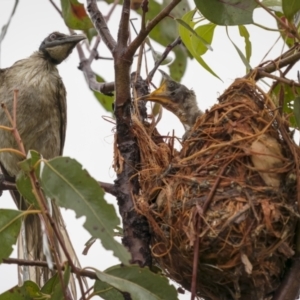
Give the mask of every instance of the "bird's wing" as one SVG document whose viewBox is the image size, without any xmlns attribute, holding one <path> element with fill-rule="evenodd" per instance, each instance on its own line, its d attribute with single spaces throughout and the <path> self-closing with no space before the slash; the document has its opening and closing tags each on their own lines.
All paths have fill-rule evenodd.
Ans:
<svg viewBox="0 0 300 300">
<path fill-rule="evenodd" d="M 66 90 L 62 81 L 60 77 L 57 84 L 57 90 L 56 94 L 57 96 L 57 100 L 56 98 L 58 109 L 59 107 L 61 124 L 60 133 L 61 142 L 60 149 L 60 155 L 62 155 L 64 146 L 66 133 L 67 117 L 66 110 L 67 112 L 66 92 Z"/>
</svg>

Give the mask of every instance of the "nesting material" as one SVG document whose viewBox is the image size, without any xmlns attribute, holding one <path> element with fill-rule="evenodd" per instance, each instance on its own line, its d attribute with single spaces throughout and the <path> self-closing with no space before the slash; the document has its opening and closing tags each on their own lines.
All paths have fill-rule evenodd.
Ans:
<svg viewBox="0 0 300 300">
<path fill-rule="evenodd" d="M 137 139 L 142 149 L 142 163 L 140 175 L 141 194 L 136 200 L 137 209 L 147 217 L 152 231 L 152 253 L 157 262 L 167 275 L 190 291 L 192 282 L 193 264 L 197 265 L 197 294 L 205 299 L 268 299 L 277 288 L 284 273 L 287 261 L 294 253 L 294 237 L 296 222 L 298 217 L 296 196 L 297 192 L 295 159 L 298 159 L 298 148 L 294 145 L 284 121 L 270 98 L 265 94 L 250 80 L 239 79 L 219 98 L 218 103 L 197 120 L 188 137 L 184 142 L 181 152 L 175 155 L 169 146 L 163 143 L 155 143 L 145 132 L 141 134 L 135 127 Z M 198 244 L 199 250 L 196 256 L 194 252 Z"/>
</svg>

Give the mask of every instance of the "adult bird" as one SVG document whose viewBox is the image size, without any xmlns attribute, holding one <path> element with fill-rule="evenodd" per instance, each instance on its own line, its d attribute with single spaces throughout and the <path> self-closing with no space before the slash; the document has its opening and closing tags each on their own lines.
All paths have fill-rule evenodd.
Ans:
<svg viewBox="0 0 300 300">
<path fill-rule="evenodd" d="M 186 132 L 187 133 L 191 128 L 194 124 L 197 118 L 204 113 L 198 108 L 197 101 L 194 91 L 189 89 L 185 86 L 175 81 L 167 74 L 163 71 L 159 70 L 163 76 L 163 80 L 161 86 L 148 95 L 146 95 L 138 99 L 155 102 L 161 104 L 164 108 L 168 110 L 177 116 L 183 125 Z"/>
<path fill-rule="evenodd" d="M 44 39 L 37 51 L 27 58 L 16 62 L 10 67 L 0 70 L 0 101 L 13 116 L 13 106 L 14 90 L 18 90 L 16 117 L 16 127 L 20 136 L 26 152 L 31 149 L 38 151 L 44 158 L 49 159 L 62 155 L 65 140 L 66 128 L 66 91 L 61 77 L 58 72 L 57 66 L 68 57 L 76 45 L 86 37 L 82 35 L 67 35 L 57 32 L 53 32 Z M 32 214 L 27 216 L 24 222 L 24 229 L 25 238 L 19 246 L 23 248 L 21 253 L 25 259 L 46 261 L 43 251 L 43 233 L 39 215 Z M 14 180 L 20 171 L 18 163 L 22 158 L 12 152 L 0 152 L 0 159 L 1 169 L 6 180 Z M 32 280 L 41 285 L 51 276 L 46 268 L 31 267 L 28 269 L 24 268 L 23 280 Z M 70 245 L 70 251 L 74 251 L 70 243 L 68 235 L 65 229 L 60 211 L 53 200 L 49 211 L 53 211 L 53 218 L 60 230 L 66 246 Z M 0 130 L 0 148 L 18 148 L 15 138 L 11 132 L 6 130 Z M 30 204 L 16 191 L 10 192 L 19 210 L 27 210 Z M 0 108 L 0 125 L 12 127 L 4 110 Z M 56 246 L 58 251 L 62 251 Z"/>
</svg>

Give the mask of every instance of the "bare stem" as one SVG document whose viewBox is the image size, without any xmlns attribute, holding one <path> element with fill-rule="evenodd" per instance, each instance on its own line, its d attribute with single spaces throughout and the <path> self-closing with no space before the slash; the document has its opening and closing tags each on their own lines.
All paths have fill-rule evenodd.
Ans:
<svg viewBox="0 0 300 300">
<path fill-rule="evenodd" d="M 109 30 L 106 22 L 104 17 L 100 11 L 99 10 L 97 5 L 96 0 L 87 0 L 87 9 L 91 17 L 92 21 L 94 25 L 101 37 L 104 42 L 110 51 L 113 52 L 113 51 L 116 46 L 116 42 L 112 36 Z"/>
</svg>

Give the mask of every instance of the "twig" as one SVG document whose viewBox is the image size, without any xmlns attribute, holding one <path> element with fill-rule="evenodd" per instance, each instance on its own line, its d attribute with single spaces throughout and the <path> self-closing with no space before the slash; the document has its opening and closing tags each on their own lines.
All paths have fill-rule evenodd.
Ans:
<svg viewBox="0 0 300 300">
<path fill-rule="evenodd" d="M 300 58 L 300 53 L 298 49 L 298 52 L 285 58 L 284 58 L 277 62 L 276 61 L 272 62 L 267 65 L 263 67 L 259 67 L 260 70 L 265 72 L 267 73 L 271 73 L 275 71 L 291 64 L 293 64 L 299 60 Z M 257 80 L 261 79 L 263 76 L 258 72 L 254 79 Z M 255 70 L 253 72 L 253 70 L 244 77 L 247 78 L 251 77 L 251 76 Z"/>
<path fill-rule="evenodd" d="M 50 2 L 56 10 L 60 15 L 63 19 L 62 11 L 61 13 L 61 11 L 58 7 L 54 2 L 53 0 L 49 0 Z"/>
<path fill-rule="evenodd" d="M 170 52 L 173 48 L 181 43 L 181 38 L 179 37 L 177 37 L 172 43 L 168 45 L 163 53 L 160 58 L 160 59 L 155 62 L 155 66 L 154 67 L 150 72 L 148 75 L 146 80 L 149 82 L 151 82 L 154 75 L 156 71 L 161 64 L 167 57 Z"/>
<path fill-rule="evenodd" d="M 300 87 L 300 83 L 298 83 L 293 80 L 288 79 L 283 77 L 279 77 L 268 73 L 263 70 L 258 69 L 257 72 L 259 77 L 267 77 L 276 80 L 276 82 L 281 82 L 291 86 L 296 86 Z"/>
<path fill-rule="evenodd" d="M 117 38 L 117 43 L 116 47 L 120 49 L 126 49 L 129 36 L 129 28 L 130 8 L 130 0 L 124 0 L 123 3 L 121 17 L 119 24 L 119 28 Z M 112 53 L 114 54 L 114 50 L 116 51 L 119 49 L 112 49 Z"/>
<path fill-rule="evenodd" d="M 168 16 L 171 11 L 182 1 L 180 0 L 172 0 L 153 20 L 149 21 L 148 25 L 143 29 L 142 27 L 141 30 L 137 37 L 136 37 L 128 47 L 128 48 L 125 54 L 124 53 L 125 58 L 130 59 L 135 53 L 138 48 L 139 47 L 150 32 L 161 20 Z"/>
<path fill-rule="evenodd" d="M 228 165 L 231 161 L 230 161 L 222 167 L 216 179 L 212 188 L 207 196 L 206 200 L 201 208 L 201 211 L 197 213 L 201 218 L 197 218 L 196 221 L 196 240 L 194 244 L 194 248 L 193 269 L 192 278 L 191 293 L 191 300 L 194 300 L 196 296 L 197 288 L 197 276 L 198 270 L 199 256 L 200 232 L 202 225 L 202 218 L 209 206 L 210 203 L 216 191 L 224 172 Z"/>
<path fill-rule="evenodd" d="M 276 13 L 270 12 L 272 11 L 261 2 L 259 0 L 255 0 L 255 2 L 271 15 L 274 19 L 275 18 L 278 23 L 289 33 L 295 38 L 299 41 L 300 41 L 300 37 L 298 33 L 296 28 L 291 29 L 286 23 L 281 20 L 283 19 L 281 19 L 274 14 Z"/>
<path fill-rule="evenodd" d="M 0 191 L 8 190 L 12 191 L 16 191 L 17 190 L 16 185 L 16 184 L 12 182 L 6 181 L 4 175 L 2 174 L 0 174 Z"/>
<path fill-rule="evenodd" d="M 48 266 L 47 262 L 43 261 L 37 261 L 27 260 L 12 258 L 8 258 L 1 261 L 6 264 L 14 264 L 22 266 L 32 266 L 43 267 L 47 268 Z M 69 267 L 72 273 L 79 274 L 82 276 L 87 277 L 91 279 L 95 279 L 97 280 L 98 278 L 95 272 L 90 271 L 83 269 L 78 268 L 74 265 Z M 63 265 L 58 268 L 56 264 L 53 265 L 53 266 L 57 271 L 60 267 L 61 271 L 65 269 L 65 266 Z"/>
<path fill-rule="evenodd" d="M 104 191 L 114 196 L 116 196 L 117 192 L 116 191 L 115 185 L 114 184 L 98 181 L 98 184 L 102 187 Z"/>
<path fill-rule="evenodd" d="M 113 52 L 116 46 L 116 42 L 112 36 L 109 30 L 106 22 L 104 17 L 100 11 L 99 10 L 97 5 L 96 0 L 87 0 L 87 9 L 89 13 L 93 23 L 96 29 L 100 35 L 105 44 L 111 52 Z"/>
</svg>

